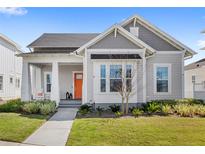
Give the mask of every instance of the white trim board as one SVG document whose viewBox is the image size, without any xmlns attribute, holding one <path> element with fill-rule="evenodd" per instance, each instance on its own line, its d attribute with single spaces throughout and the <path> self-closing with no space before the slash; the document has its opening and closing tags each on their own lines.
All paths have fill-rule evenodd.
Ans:
<svg viewBox="0 0 205 154">
<path fill-rule="evenodd" d="M 153 80 L 154 84 L 154 95 L 170 95 L 172 92 L 172 64 L 168 63 L 155 63 L 153 66 L 153 70 L 154 82 Z M 157 92 L 157 85 L 156 87 L 157 82 L 155 81 L 157 81 L 157 77 L 156 75 L 157 71 L 157 67 L 168 67 L 168 92 Z"/>
</svg>

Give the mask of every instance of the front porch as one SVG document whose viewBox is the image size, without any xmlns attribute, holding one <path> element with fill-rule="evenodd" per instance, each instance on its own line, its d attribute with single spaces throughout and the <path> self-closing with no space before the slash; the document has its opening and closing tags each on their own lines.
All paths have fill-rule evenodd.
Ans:
<svg viewBox="0 0 205 154">
<path fill-rule="evenodd" d="M 47 62 L 39 61 L 36 56 L 31 59 L 31 56 L 29 61 L 24 61 L 23 63 L 22 92 L 22 100 L 26 101 L 33 100 L 44 100 L 48 99 L 51 100 L 56 101 L 58 107 L 59 103 L 67 104 L 81 104 L 81 102 L 83 94 L 83 66 L 82 61 L 81 59 L 77 61 L 69 62 L 63 61 Z M 52 58 L 48 58 L 49 61 Z"/>
</svg>

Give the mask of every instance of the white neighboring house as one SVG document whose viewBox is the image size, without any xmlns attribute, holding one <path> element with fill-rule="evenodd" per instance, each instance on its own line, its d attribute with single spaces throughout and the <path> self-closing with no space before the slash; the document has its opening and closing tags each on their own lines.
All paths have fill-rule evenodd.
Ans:
<svg viewBox="0 0 205 154">
<path fill-rule="evenodd" d="M 205 59 L 202 59 L 198 61 L 190 64 L 186 66 L 185 67 L 185 97 L 188 98 L 205 99 Z"/>
<path fill-rule="evenodd" d="M 82 100 L 82 103 L 96 102 L 96 106 L 107 106 L 114 103 L 121 103 L 121 97 L 115 88 L 117 83 L 121 82 L 121 72 L 128 72 L 136 67 L 135 77 L 131 84 L 136 88 L 129 100 L 129 105 L 135 105 L 138 103 L 146 103 L 147 101 L 159 99 L 178 99 L 184 97 L 184 60 L 193 56 L 196 52 L 153 25 L 141 17 L 134 15 L 123 22 L 112 26 L 103 32 L 98 34 L 88 33 L 47 33 L 42 35 L 28 46 L 33 52 L 20 54 L 19 56 L 23 57 L 22 96 L 22 100 L 27 101 L 33 99 L 50 99 L 56 101 L 58 106 L 66 96 L 66 92 L 72 93 L 74 99 Z M 32 74 L 31 71 L 30 66 L 32 66 Z"/>
<path fill-rule="evenodd" d="M 3 100 L 7 100 L 21 97 L 21 91 L 22 63 L 22 59 L 21 57 L 17 57 L 16 54 L 22 53 L 21 52 L 20 46 L 10 39 L 4 35 L 2 34 L 0 34 L 0 99 Z"/>
</svg>

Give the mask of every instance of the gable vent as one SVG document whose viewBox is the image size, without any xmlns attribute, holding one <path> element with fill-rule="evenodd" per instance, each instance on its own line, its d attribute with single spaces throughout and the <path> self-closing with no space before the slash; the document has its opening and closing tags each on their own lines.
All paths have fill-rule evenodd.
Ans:
<svg viewBox="0 0 205 154">
<path fill-rule="evenodd" d="M 139 27 L 130 27 L 130 34 L 131 32 L 134 36 L 138 37 L 139 35 Z"/>
</svg>

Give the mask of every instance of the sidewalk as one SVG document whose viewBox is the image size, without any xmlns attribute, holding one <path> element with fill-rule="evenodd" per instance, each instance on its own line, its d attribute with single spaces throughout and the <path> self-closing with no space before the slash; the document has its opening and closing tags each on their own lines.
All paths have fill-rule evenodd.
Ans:
<svg viewBox="0 0 205 154">
<path fill-rule="evenodd" d="M 55 114 L 44 124 L 36 131 L 23 142 L 23 144 L 39 145 L 50 146 L 63 146 L 66 144 L 71 127 L 72 129 L 72 124 L 75 117 L 78 109 L 76 108 L 59 108 L 57 113 Z"/>
</svg>

